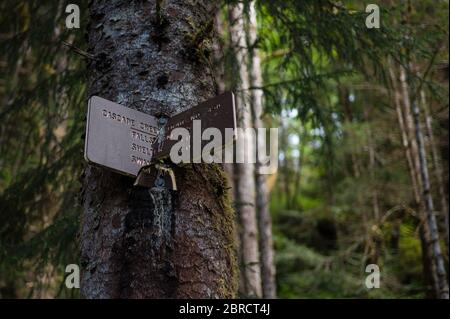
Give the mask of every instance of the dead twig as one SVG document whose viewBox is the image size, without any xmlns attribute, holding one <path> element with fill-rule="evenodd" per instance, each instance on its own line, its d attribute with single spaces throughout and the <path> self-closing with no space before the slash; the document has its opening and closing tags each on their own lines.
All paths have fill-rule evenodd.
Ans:
<svg viewBox="0 0 450 319">
<path fill-rule="evenodd" d="M 66 46 L 73 51 L 78 54 L 88 59 L 92 60 L 96 60 L 95 56 L 75 46 L 74 45 L 63 40 L 62 39 L 61 43 Z"/>
</svg>

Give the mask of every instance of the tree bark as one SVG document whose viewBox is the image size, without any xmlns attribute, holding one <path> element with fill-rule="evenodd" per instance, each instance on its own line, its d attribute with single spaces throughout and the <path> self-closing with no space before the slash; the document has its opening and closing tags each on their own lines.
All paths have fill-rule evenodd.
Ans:
<svg viewBox="0 0 450 319">
<path fill-rule="evenodd" d="M 417 146 L 416 160 L 420 177 L 422 199 L 425 210 L 425 220 L 429 234 L 429 241 L 427 244 L 427 248 L 432 256 L 437 279 L 438 291 L 437 297 L 444 299 L 449 299 L 449 294 L 446 271 L 439 241 L 439 236 L 434 209 L 434 205 L 431 191 L 428 168 L 427 158 L 420 119 L 420 110 L 417 103 L 417 97 L 413 97 L 411 102 L 410 91 L 414 93 L 414 89 L 410 87 L 404 68 L 401 68 L 401 79 L 404 97 L 405 109 L 412 114 L 413 121 L 414 139 Z"/>
<path fill-rule="evenodd" d="M 442 253 L 439 240 L 439 234 L 434 209 L 434 205 L 431 192 L 427 160 L 424 143 L 420 120 L 420 111 L 417 103 L 414 99 L 413 103 L 412 103 L 415 127 L 415 132 L 419 151 L 420 167 L 420 171 L 423 187 L 423 194 L 426 211 L 426 218 L 429 228 L 431 241 L 429 244 L 432 250 L 436 268 L 438 278 L 439 292 L 439 298 L 445 299 L 449 299 L 449 291 L 446 272 Z"/>
<path fill-rule="evenodd" d="M 419 228 L 419 232 L 421 244 L 424 281 L 427 287 L 427 296 L 430 298 L 437 298 L 439 294 L 438 279 L 433 256 L 429 246 L 430 238 L 428 224 L 424 222 L 426 214 L 422 195 L 422 185 L 419 172 L 418 153 L 418 149 L 414 134 L 413 119 L 412 119 L 408 85 L 406 81 L 406 74 L 403 68 L 400 68 L 400 73 L 399 80 L 401 85 L 399 89 L 397 85 L 398 78 L 397 78 L 394 66 L 391 63 L 390 70 L 390 74 L 392 81 L 394 92 L 394 102 L 396 106 L 398 122 L 402 133 L 402 138 L 408 162 L 413 188 L 415 203 L 414 207 L 419 211 L 420 221 Z"/>
<path fill-rule="evenodd" d="M 262 293 L 260 264 L 259 260 L 258 231 L 256 218 L 255 197 L 255 174 L 254 164 L 250 163 L 238 163 L 235 165 L 234 172 L 236 179 L 236 204 L 240 222 L 240 236 L 242 268 L 241 277 L 243 290 L 241 294 L 248 296 L 261 297 Z M 235 56 L 239 72 L 240 83 L 238 84 L 237 97 L 237 103 L 238 127 L 243 129 L 252 127 L 252 117 L 250 105 L 247 100 L 244 89 L 249 88 L 249 76 L 245 26 L 245 18 L 244 5 L 240 3 L 230 7 L 230 34 L 232 46 L 235 50 Z M 252 154 L 254 151 L 251 141 L 247 140 L 246 147 L 246 151 Z M 244 151 L 241 147 L 235 151 L 242 155 Z"/>
<path fill-rule="evenodd" d="M 370 121 L 371 117 L 370 110 L 370 106 L 366 105 L 364 113 L 364 118 L 366 122 L 367 128 L 367 145 L 369 156 L 369 161 L 368 165 L 369 169 L 369 177 L 371 182 L 372 188 L 372 202 L 373 216 L 374 224 L 378 227 L 380 227 L 381 217 L 379 200 L 378 191 L 378 187 L 375 173 L 376 167 L 376 145 L 374 140 Z M 381 254 L 382 246 L 382 241 L 378 232 L 379 231 L 372 231 L 372 239 L 373 247 L 372 252 L 370 256 L 371 263 L 378 264 L 378 261 Z"/>
<path fill-rule="evenodd" d="M 275 267 L 274 262 L 274 255 L 272 233 L 272 221 L 268 205 L 269 197 L 266 181 L 266 175 L 261 174 L 260 170 L 262 163 L 258 155 L 255 168 L 256 206 L 258 217 L 259 234 L 260 238 L 261 264 L 261 268 L 263 297 L 272 299 L 276 297 Z M 263 83 L 260 58 L 256 49 L 257 35 L 257 19 L 254 1 L 249 4 L 249 21 L 247 41 L 247 46 L 249 50 L 250 87 L 262 87 Z M 254 128 L 264 128 L 262 119 L 263 111 L 263 92 L 257 89 L 251 91 L 251 102 Z M 266 154 L 265 143 L 259 141 L 257 148 L 257 154 Z M 257 140 L 264 139 L 267 137 L 258 133 Z"/>
<path fill-rule="evenodd" d="M 405 157 L 406 157 L 413 189 L 414 198 L 419 208 L 420 202 L 420 192 L 418 183 L 417 179 L 417 175 L 415 172 L 414 163 L 412 157 L 411 143 L 410 143 L 403 113 L 401 101 L 401 95 L 398 88 L 397 83 L 397 77 L 395 73 L 394 68 L 390 60 L 389 63 L 389 73 L 393 88 L 393 97 L 400 131 L 402 139 L 402 143 L 405 151 Z"/>
<path fill-rule="evenodd" d="M 448 207 L 447 194 L 445 190 L 445 186 L 443 178 L 444 175 L 441 163 L 441 159 L 437 148 L 434 136 L 433 127 L 433 120 L 430 113 L 430 109 L 428 105 L 424 91 L 422 89 L 421 94 L 421 103 L 424 111 L 426 128 L 427 133 L 429 141 L 433 163 L 434 173 L 436 180 L 437 187 L 439 192 L 441 208 L 442 215 L 444 216 L 445 232 L 445 239 L 447 251 L 448 256 L 449 244 L 449 214 Z"/>
<path fill-rule="evenodd" d="M 237 287 L 237 274 L 234 241 L 234 212 L 230 207 L 225 176 L 218 165 L 189 165 L 174 168 L 179 191 L 175 192 L 163 187 L 154 187 L 150 189 L 132 187 L 134 180 L 105 169 L 89 166 L 85 169 L 81 236 L 82 294 L 88 298 L 234 298 Z M 208 59 L 212 35 L 210 20 L 216 8 L 211 1 L 160 0 L 146 1 L 116 1 L 92 1 L 90 8 L 90 25 L 88 29 L 89 51 L 97 58 L 89 63 L 89 95 L 98 95 L 121 104 L 155 116 L 173 114 L 192 107 L 216 94 Z"/>
</svg>

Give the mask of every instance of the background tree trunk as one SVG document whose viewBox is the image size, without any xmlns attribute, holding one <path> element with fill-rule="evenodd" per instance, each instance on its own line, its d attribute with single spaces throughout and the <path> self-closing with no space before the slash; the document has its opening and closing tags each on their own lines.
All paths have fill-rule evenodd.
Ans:
<svg viewBox="0 0 450 319">
<path fill-rule="evenodd" d="M 261 297 L 262 293 L 260 264 L 259 260 L 258 233 L 255 203 L 255 174 L 254 164 L 250 163 L 238 163 L 235 165 L 234 172 L 236 179 L 236 206 L 240 222 L 240 249 L 242 264 L 241 278 L 244 291 L 241 292 L 246 296 L 252 296 Z M 230 34 L 232 46 L 235 50 L 235 56 L 239 72 L 240 81 L 237 92 L 237 103 L 238 127 L 245 129 L 252 127 L 252 117 L 250 105 L 247 100 L 244 89 L 249 88 L 249 75 L 245 23 L 245 16 L 244 5 L 241 3 L 230 7 Z M 246 151 L 250 153 L 254 152 L 253 146 L 250 140 L 246 140 Z M 235 151 L 242 154 L 244 150 L 240 148 Z"/>
<path fill-rule="evenodd" d="M 405 108 L 405 112 L 413 121 L 409 120 L 410 125 L 413 132 L 412 145 L 417 147 L 413 152 L 415 159 L 416 166 L 419 174 L 418 180 L 421 186 L 422 203 L 424 208 L 425 216 L 426 229 L 429 234 L 427 237 L 428 241 L 426 247 L 433 260 L 433 277 L 437 278 L 438 291 L 437 296 L 440 298 L 449 298 L 448 283 L 442 254 L 439 241 L 439 235 L 435 216 L 433 199 L 431 192 L 426 152 L 424 142 L 420 119 L 420 110 L 417 103 L 417 97 L 413 97 L 411 102 L 410 90 L 415 95 L 415 90 L 409 85 L 406 71 L 402 66 L 400 69 L 400 75 L 403 91 L 403 96 Z"/>
<path fill-rule="evenodd" d="M 441 212 L 444 218 L 445 239 L 447 251 L 448 256 L 449 242 L 449 216 L 448 207 L 447 194 L 445 190 L 445 184 L 443 178 L 444 175 L 441 163 L 441 159 L 437 148 L 434 136 L 433 127 L 433 122 L 432 118 L 425 94 L 425 92 L 421 89 L 421 104 L 424 111 L 426 129 L 429 141 L 429 144 L 433 161 L 434 173 L 436 180 L 436 185 L 439 191 L 440 202 L 441 208 Z"/>
<path fill-rule="evenodd" d="M 439 298 L 445 299 L 449 299 L 449 291 L 446 272 L 442 253 L 439 240 L 439 234 L 434 209 L 434 205 L 431 192 L 427 161 L 423 137 L 420 120 L 420 111 L 416 99 L 412 103 L 415 127 L 416 137 L 419 151 L 420 167 L 420 171 L 423 187 L 423 194 L 426 211 L 426 220 L 429 228 L 431 241 L 429 244 L 432 251 L 437 272 L 439 291 Z"/>
<path fill-rule="evenodd" d="M 108 170 L 89 166 L 85 171 L 83 198 L 84 211 L 81 234 L 82 294 L 88 298 L 228 298 L 235 296 L 237 277 L 234 241 L 234 213 L 230 207 L 225 176 L 220 166 L 200 164 L 174 168 L 179 191 L 175 193 L 159 186 L 148 189 L 132 187 L 133 179 L 116 174 Z M 215 87 L 207 58 L 213 27 L 211 19 L 215 10 L 211 1 L 158 0 L 148 1 L 116 1 L 92 1 L 90 9 L 89 50 L 96 58 L 89 65 L 89 95 L 98 95 L 126 106 L 157 116 L 163 114 L 169 115 L 190 108 L 215 95 Z"/>
<path fill-rule="evenodd" d="M 262 286 L 264 298 L 276 298 L 276 292 L 274 256 L 272 233 L 272 221 L 268 205 L 269 197 L 266 181 L 266 175 L 260 173 L 260 169 L 262 165 L 258 155 L 255 167 L 256 208 L 258 216 L 258 222 L 260 241 Z M 250 82 L 250 87 L 257 88 L 263 86 L 261 63 L 257 48 L 257 18 L 254 1 L 249 4 L 249 21 L 247 35 L 247 44 L 249 56 Z M 263 111 L 263 92 L 259 89 L 253 89 L 251 92 L 251 102 L 254 128 L 263 128 L 264 126 L 262 119 Z M 266 154 L 265 143 L 263 143 L 266 137 L 258 132 L 257 141 L 263 140 L 257 144 L 257 154 Z"/>
<path fill-rule="evenodd" d="M 401 67 L 399 79 L 396 74 L 395 68 L 390 61 L 390 75 L 394 92 L 394 102 L 396 109 L 397 117 L 407 160 L 413 189 L 414 199 L 413 207 L 419 212 L 420 221 L 419 222 L 419 235 L 421 243 L 422 257 L 422 270 L 424 277 L 424 282 L 427 288 L 427 298 L 436 298 L 439 294 L 438 280 L 435 266 L 432 254 L 428 244 L 430 242 L 429 237 L 428 225 L 424 222 L 425 214 L 425 210 L 421 194 L 422 185 L 418 171 L 417 152 L 417 144 L 413 135 L 412 118 L 410 110 L 410 105 L 409 101 L 408 88 L 406 81 L 406 74 Z M 399 90 L 398 81 L 400 81 L 401 87 Z"/>
<path fill-rule="evenodd" d="M 367 125 L 366 133 L 367 135 L 367 147 L 369 155 L 368 163 L 369 177 L 371 182 L 372 192 L 372 210 L 373 214 L 372 218 L 373 222 L 376 227 L 381 227 L 381 218 L 379 199 L 378 192 L 378 188 L 376 176 L 376 143 L 373 136 L 371 125 L 371 106 L 366 104 L 366 106 L 363 115 L 364 115 L 364 119 Z M 381 237 L 378 232 L 372 230 L 371 240 L 373 247 L 369 258 L 371 263 L 378 264 L 381 255 L 382 249 L 382 241 Z"/>
</svg>

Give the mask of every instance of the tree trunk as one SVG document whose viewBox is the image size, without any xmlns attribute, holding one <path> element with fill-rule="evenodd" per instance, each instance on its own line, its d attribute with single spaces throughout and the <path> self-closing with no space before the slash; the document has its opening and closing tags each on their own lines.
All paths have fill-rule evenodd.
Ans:
<svg viewBox="0 0 450 319">
<path fill-rule="evenodd" d="M 215 16 L 215 25 L 217 37 L 214 42 L 214 58 L 215 56 L 214 70 L 216 74 L 217 87 L 219 92 L 217 93 L 221 94 L 228 90 L 226 70 L 227 68 L 224 57 L 224 52 L 226 48 L 223 42 L 227 34 L 225 26 L 224 14 L 226 14 L 226 11 L 218 10 Z M 234 207 L 236 200 L 236 179 L 234 169 L 234 163 L 224 163 L 223 165 L 227 178 L 228 183 L 229 185 L 228 194 Z M 237 247 L 241 247 L 239 232 L 235 232 L 235 241 Z M 237 261 L 240 266 L 242 263 L 242 256 L 239 252 Z M 241 279 L 239 282 L 239 291 L 243 291 L 243 283 Z M 238 218 L 235 222 L 239 222 Z"/>
<path fill-rule="evenodd" d="M 236 177 L 236 204 L 240 222 L 240 237 L 242 265 L 241 277 L 243 290 L 242 295 L 249 296 L 261 297 L 262 293 L 259 258 L 258 235 L 255 204 L 255 191 L 254 164 L 246 162 L 235 164 L 234 173 Z M 238 86 L 237 103 L 238 127 L 243 129 L 252 127 L 252 119 L 250 105 L 246 100 L 245 92 L 243 89 L 249 88 L 249 81 L 248 58 L 246 50 L 245 13 L 243 4 L 239 3 L 230 8 L 230 33 L 232 46 L 235 50 L 235 55 L 239 73 L 240 82 Z M 254 150 L 251 142 L 248 138 L 246 142 L 246 151 L 252 154 Z M 236 154 L 243 154 L 244 150 L 240 148 L 236 150 Z"/>
<path fill-rule="evenodd" d="M 425 121 L 427 133 L 433 161 L 434 171 L 436 182 L 439 192 L 441 208 L 442 215 L 444 216 L 445 231 L 446 239 L 445 239 L 447 251 L 448 256 L 449 244 L 449 214 L 448 207 L 447 194 L 445 190 L 445 186 L 443 178 L 444 175 L 441 163 L 441 159 L 438 151 L 436 146 L 433 129 L 433 121 L 431 116 L 429 107 L 426 98 L 425 93 L 422 89 L 421 94 L 421 103 L 424 110 L 425 116 Z"/>
<path fill-rule="evenodd" d="M 431 193 L 427 161 L 423 137 L 420 120 L 420 111 L 417 102 L 414 100 L 412 104 L 412 109 L 414 117 L 415 131 L 419 152 L 420 166 L 420 171 L 423 187 L 423 194 L 426 211 L 426 220 L 429 228 L 431 241 L 429 244 L 432 251 L 436 268 L 438 278 L 439 294 L 439 298 L 445 299 L 449 299 L 449 291 L 446 272 L 439 240 L 439 235 L 434 210 L 434 205 Z"/>
<path fill-rule="evenodd" d="M 83 197 L 84 210 L 81 233 L 82 294 L 89 298 L 232 298 L 237 288 L 237 273 L 234 246 L 234 216 L 227 194 L 227 185 L 222 169 L 216 165 L 189 165 L 174 168 L 179 191 L 173 192 L 163 187 L 143 188 L 133 187 L 134 180 L 101 168 L 90 166 L 85 169 Z M 209 22 L 215 10 L 210 1 L 158 0 L 148 1 L 116 1 L 92 1 L 90 9 L 89 50 L 96 58 L 89 65 L 89 95 L 98 95 L 126 106 L 157 116 L 162 114 L 169 115 L 190 108 L 215 95 L 215 88 L 207 60 L 212 26 Z"/>
<path fill-rule="evenodd" d="M 306 139 L 306 134 L 307 134 L 306 130 L 302 130 L 300 127 L 299 132 L 299 138 L 300 138 L 298 147 L 299 155 L 298 161 L 296 166 L 297 168 L 295 174 L 294 180 L 293 193 L 294 195 L 291 204 L 291 208 L 292 206 L 294 210 L 299 210 L 300 208 L 300 204 L 298 198 L 301 192 L 302 173 L 303 169 L 304 160 L 304 156 L 306 144 L 307 143 L 303 141 Z"/>
<path fill-rule="evenodd" d="M 390 61 L 390 66 L 389 70 L 394 92 L 394 102 L 396 109 L 398 121 L 407 160 L 413 189 L 414 199 L 414 208 L 418 210 L 420 218 L 419 232 L 421 244 L 423 273 L 427 292 L 427 297 L 436 299 L 439 293 L 437 273 L 432 254 L 428 247 L 429 239 L 429 233 L 427 224 L 423 222 L 425 217 L 424 206 L 421 195 L 422 184 L 421 184 L 417 159 L 417 144 L 414 139 L 413 132 L 412 117 L 410 111 L 408 88 L 406 81 L 406 76 L 404 70 L 400 68 L 400 73 L 401 91 L 397 85 L 398 79 L 393 65 Z"/>
<path fill-rule="evenodd" d="M 397 115 L 397 119 L 402 139 L 402 143 L 404 148 L 411 179 L 413 190 L 414 198 L 418 207 L 419 207 L 420 203 L 420 192 L 416 174 L 414 164 L 412 157 L 411 143 L 410 143 L 406 124 L 405 123 L 404 114 L 402 108 L 401 99 L 401 95 L 398 88 L 397 83 L 397 77 L 395 73 L 394 68 L 391 62 L 389 60 L 389 66 L 390 78 L 393 86 L 394 102 L 395 107 Z"/>
<path fill-rule="evenodd" d="M 282 160 L 280 161 L 280 165 L 279 169 L 281 177 L 280 188 L 282 202 L 284 203 L 284 207 L 289 210 L 292 209 L 291 205 L 293 201 L 292 199 L 295 195 L 291 196 L 291 183 L 292 185 L 290 167 L 293 167 L 293 165 L 289 160 L 286 150 L 288 150 L 289 145 L 288 136 L 288 119 L 281 117 L 279 122 L 280 142 L 280 150 L 284 151 Z"/>
<path fill-rule="evenodd" d="M 268 206 L 269 196 L 267 189 L 266 176 L 259 171 L 263 164 L 258 156 L 255 167 L 256 206 L 258 217 L 259 234 L 260 238 L 261 264 L 261 268 L 263 297 L 272 299 L 276 297 L 275 267 L 274 262 L 274 255 L 272 233 L 272 221 Z M 247 43 L 249 51 L 250 87 L 262 87 L 263 82 L 260 57 L 256 48 L 257 36 L 257 19 L 254 0 L 249 6 L 249 21 Z M 263 92 L 257 89 L 251 91 L 251 103 L 253 114 L 253 126 L 256 128 L 264 128 L 262 119 L 263 111 Z M 266 154 L 265 144 L 263 140 L 257 144 L 257 154 Z M 266 137 L 258 132 L 257 139 L 265 139 Z"/>
<path fill-rule="evenodd" d="M 378 227 L 380 227 L 381 217 L 379 200 L 378 191 L 378 187 L 375 173 L 376 167 L 376 147 L 373 136 L 370 120 L 371 119 L 370 112 L 370 106 L 366 105 L 364 113 L 364 117 L 367 127 L 367 145 L 369 156 L 369 176 L 372 189 L 372 202 L 373 216 L 374 224 Z M 382 246 L 382 240 L 378 231 L 372 231 L 372 240 L 373 246 L 372 253 L 370 257 L 371 263 L 377 264 L 381 254 Z"/>
<path fill-rule="evenodd" d="M 411 104 L 410 89 L 413 93 L 415 89 L 411 89 L 404 68 L 401 68 L 401 79 L 403 90 L 405 110 L 412 114 L 413 121 L 414 139 L 417 149 L 415 156 L 419 174 L 422 194 L 422 199 L 425 211 L 425 221 L 429 235 L 429 241 L 427 244 L 427 250 L 429 250 L 432 257 L 437 279 L 438 291 L 437 297 L 445 299 L 449 297 L 447 278 L 439 241 L 439 235 L 435 216 L 434 207 L 430 186 L 427 158 L 425 148 L 420 119 L 420 110 L 415 96 Z"/>
</svg>

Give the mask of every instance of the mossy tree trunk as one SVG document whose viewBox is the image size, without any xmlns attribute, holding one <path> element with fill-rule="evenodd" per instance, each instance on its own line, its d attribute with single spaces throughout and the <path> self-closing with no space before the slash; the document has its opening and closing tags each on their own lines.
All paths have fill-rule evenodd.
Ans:
<svg viewBox="0 0 450 319">
<path fill-rule="evenodd" d="M 150 189 L 132 187 L 134 179 L 119 175 L 108 170 L 91 166 L 87 167 L 84 174 L 83 205 L 84 210 L 81 233 L 82 294 L 88 298 L 234 298 L 237 287 L 237 274 L 234 247 L 234 214 L 230 207 L 223 170 L 220 166 L 199 164 L 176 167 L 177 193 L 157 186 Z M 110 1 L 92 1 L 90 9 L 90 25 L 88 29 L 89 51 L 97 58 L 89 64 L 89 95 L 98 95 L 131 108 L 157 116 L 161 114 L 170 115 L 192 107 L 216 94 L 208 59 L 213 27 L 211 21 L 216 9 L 212 1 L 165 0 L 139 1 L 114 0 Z"/>
</svg>

